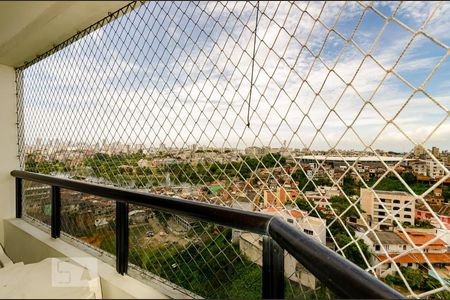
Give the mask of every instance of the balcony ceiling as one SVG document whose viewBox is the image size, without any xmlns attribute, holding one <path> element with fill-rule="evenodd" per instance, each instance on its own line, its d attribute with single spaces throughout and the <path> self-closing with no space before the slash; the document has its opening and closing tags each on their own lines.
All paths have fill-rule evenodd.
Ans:
<svg viewBox="0 0 450 300">
<path fill-rule="evenodd" d="M 126 5 L 129 1 L 94 1 L 90 2 L 80 1 L 51 1 L 33 2 L 29 1 L 21 2 L 7 1 L 5 2 L 0 2 L 0 64 L 18 67 L 31 60 L 50 49 L 55 45 L 60 43 L 97 21 L 107 16 L 108 12 L 113 12 Z"/>
</svg>

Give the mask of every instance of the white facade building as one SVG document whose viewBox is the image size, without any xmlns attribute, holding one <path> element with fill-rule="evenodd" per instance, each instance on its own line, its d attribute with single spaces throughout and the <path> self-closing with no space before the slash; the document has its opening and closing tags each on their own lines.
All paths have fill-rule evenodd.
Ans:
<svg viewBox="0 0 450 300">
<path fill-rule="evenodd" d="M 370 226 L 376 225 L 376 230 L 390 230 L 398 227 L 398 224 L 393 221 L 394 216 L 401 224 L 405 223 L 414 224 L 415 218 L 415 198 L 411 195 L 405 192 L 395 191 L 375 191 L 368 189 L 362 188 L 360 194 L 361 199 L 360 202 L 361 208 Z"/>
<path fill-rule="evenodd" d="M 306 213 L 297 209 L 288 210 L 290 209 L 267 208 L 262 211 L 265 213 L 276 215 L 284 218 L 286 221 L 325 245 L 326 243 L 326 225 L 324 221 L 315 217 L 307 216 Z M 285 255 L 285 276 L 291 280 L 300 283 L 307 288 L 316 289 L 319 282 L 317 280 L 311 273 L 307 270 L 291 255 Z M 246 232 L 240 234 L 239 243 L 240 250 L 252 261 L 262 267 L 262 236 L 255 234 Z"/>
</svg>

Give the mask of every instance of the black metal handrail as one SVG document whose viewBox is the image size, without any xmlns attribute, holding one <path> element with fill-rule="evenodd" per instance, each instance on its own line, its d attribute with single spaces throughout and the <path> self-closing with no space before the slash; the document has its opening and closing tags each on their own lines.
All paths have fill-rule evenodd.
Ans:
<svg viewBox="0 0 450 300">
<path fill-rule="evenodd" d="M 121 274 L 127 273 L 128 261 L 128 203 L 189 217 L 259 234 L 264 235 L 263 248 L 263 298 L 284 298 L 284 249 L 296 259 L 327 287 L 337 295 L 344 298 L 361 298 L 394 299 L 404 298 L 401 294 L 338 254 L 287 223 L 283 219 L 266 214 L 247 211 L 194 201 L 135 191 L 67 179 L 19 170 L 15 170 L 10 173 L 16 178 L 16 217 L 20 218 L 22 214 L 22 207 L 23 179 L 50 185 L 52 189 L 52 238 L 59 238 L 61 227 L 60 216 L 60 188 L 68 189 L 111 199 L 116 201 L 116 269 Z"/>
</svg>

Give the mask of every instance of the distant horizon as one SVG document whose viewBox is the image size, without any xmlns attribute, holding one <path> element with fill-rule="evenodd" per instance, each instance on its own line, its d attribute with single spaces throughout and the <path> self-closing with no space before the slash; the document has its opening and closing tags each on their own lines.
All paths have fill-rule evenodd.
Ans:
<svg viewBox="0 0 450 300">
<path fill-rule="evenodd" d="M 382 151 L 387 153 L 391 153 L 404 154 L 410 153 L 416 148 L 414 147 L 408 151 L 401 152 L 392 150 L 383 149 L 365 150 L 347 149 L 331 148 L 327 150 L 315 149 L 310 149 L 303 147 L 289 147 L 279 146 L 275 147 L 270 145 L 260 146 L 249 145 L 241 148 L 225 146 L 226 147 L 218 147 L 214 146 L 197 144 L 187 145 L 180 147 L 164 145 L 154 146 L 148 146 L 144 144 L 131 144 L 121 143 L 117 141 L 114 141 L 107 144 L 107 146 L 111 147 L 130 147 L 134 150 L 140 150 L 135 148 L 143 147 L 145 149 L 152 149 L 156 150 L 165 148 L 168 149 L 172 149 L 187 150 L 191 149 L 195 146 L 197 148 L 202 148 L 195 150 L 210 149 L 222 149 L 245 150 L 249 148 L 258 148 L 262 149 L 266 148 L 273 149 L 284 149 L 304 151 L 315 151 L 319 152 L 340 151 L 350 152 L 348 151 L 361 152 L 365 152 Z M 97 147 L 100 149 L 106 146 L 98 143 L 91 144 L 91 143 L 69 141 L 61 142 L 59 140 L 57 144 L 71 147 L 82 146 Z M 35 144 L 26 144 L 25 147 L 35 148 L 39 146 L 47 146 L 45 147 L 55 146 L 54 141 L 50 140 L 46 142 L 42 141 L 41 145 Z M 441 153 L 447 153 L 450 151 L 448 149 L 444 149 L 437 147 Z M 426 149 L 431 152 L 432 148 L 437 146 L 433 146 Z"/>
</svg>

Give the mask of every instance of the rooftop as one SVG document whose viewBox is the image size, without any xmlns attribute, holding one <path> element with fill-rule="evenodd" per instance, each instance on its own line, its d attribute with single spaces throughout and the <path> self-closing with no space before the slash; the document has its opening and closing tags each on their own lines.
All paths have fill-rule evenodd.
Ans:
<svg viewBox="0 0 450 300">
<path fill-rule="evenodd" d="M 442 240 L 440 239 L 435 239 L 437 235 L 410 229 L 406 229 L 408 236 L 411 240 L 416 246 L 421 246 L 429 242 L 434 239 L 436 240 L 435 240 L 428 245 L 427 244 L 426 249 L 445 249 L 447 248 L 447 244 Z M 409 243 L 407 238 L 403 232 L 397 232 L 397 233 L 401 239 L 402 238 L 404 241 Z"/>
<path fill-rule="evenodd" d="M 387 162 L 393 162 L 405 161 L 409 160 L 402 157 L 380 156 L 379 157 L 375 156 L 363 156 L 359 157 L 355 156 L 344 156 L 340 157 L 340 156 L 311 155 L 305 155 L 307 156 L 302 156 L 296 157 L 296 159 L 301 160 L 333 161 L 343 161 L 352 162 L 356 161 L 367 162 L 380 162 L 381 160 Z"/>
<path fill-rule="evenodd" d="M 447 264 L 450 263 L 450 254 L 446 253 L 408 253 L 393 260 L 397 263 L 415 263 L 426 264 L 428 259 L 430 263 L 443 263 Z M 378 255 L 376 256 L 379 261 L 385 261 L 386 259 L 395 257 L 401 254 L 398 253 L 392 253 L 388 256 L 384 255 Z"/>
<path fill-rule="evenodd" d="M 375 233 L 371 232 L 367 235 L 371 241 L 375 243 L 373 244 L 378 244 L 378 242 L 375 236 L 376 235 L 379 239 L 382 245 L 406 245 L 409 243 L 408 242 L 402 239 L 397 233 L 390 231 L 375 231 Z"/>
</svg>

